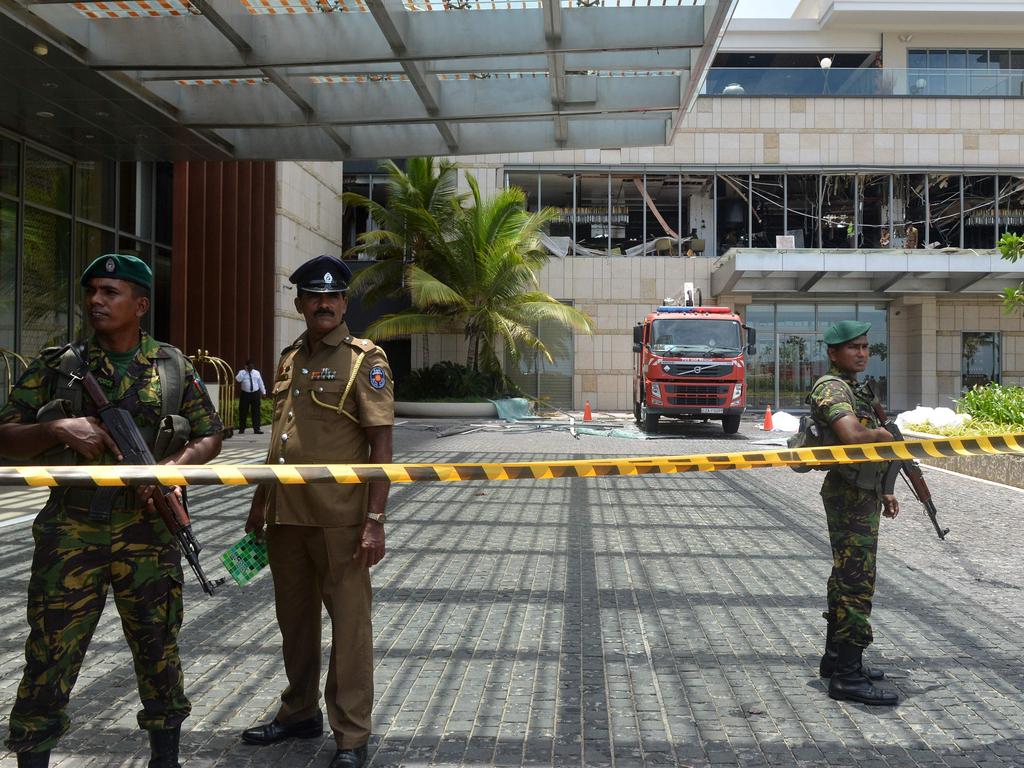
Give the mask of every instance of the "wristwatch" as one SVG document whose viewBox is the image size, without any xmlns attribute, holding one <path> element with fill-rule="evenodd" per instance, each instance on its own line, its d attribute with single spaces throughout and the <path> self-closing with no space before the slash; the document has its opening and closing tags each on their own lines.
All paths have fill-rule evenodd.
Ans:
<svg viewBox="0 0 1024 768">
<path fill-rule="evenodd" d="M 380 524 L 384 524 L 386 516 L 382 511 L 381 513 L 367 513 L 367 519 L 372 520 Z"/>
</svg>

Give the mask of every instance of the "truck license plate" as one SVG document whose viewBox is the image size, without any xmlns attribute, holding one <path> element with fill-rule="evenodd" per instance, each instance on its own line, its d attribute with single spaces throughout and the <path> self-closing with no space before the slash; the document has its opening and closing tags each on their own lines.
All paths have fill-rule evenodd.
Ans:
<svg viewBox="0 0 1024 768">
<path fill-rule="evenodd" d="M 704 414 L 723 414 L 724 410 L 723 408 L 701 408 L 700 412 Z"/>
</svg>

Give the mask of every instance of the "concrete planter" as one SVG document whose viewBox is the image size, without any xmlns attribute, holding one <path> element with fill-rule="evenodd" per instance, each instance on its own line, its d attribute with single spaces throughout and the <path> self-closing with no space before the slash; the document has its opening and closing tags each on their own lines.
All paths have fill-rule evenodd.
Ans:
<svg viewBox="0 0 1024 768">
<path fill-rule="evenodd" d="M 469 418 L 473 419 L 486 418 L 497 418 L 497 407 L 491 402 L 472 402 L 468 403 L 452 402 L 419 402 L 395 401 L 395 415 L 402 417 L 425 418 Z"/>
<path fill-rule="evenodd" d="M 932 458 L 920 459 L 923 464 L 945 469 L 981 479 L 1024 489 L 1024 457 L 1013 455 L 983 455 L 981 456 L 960 456 L 940 459 Z M 941 439 L 942 436 L 907 431 L 903 431 L 904 436 L 908 439 Z"/>
</svg>

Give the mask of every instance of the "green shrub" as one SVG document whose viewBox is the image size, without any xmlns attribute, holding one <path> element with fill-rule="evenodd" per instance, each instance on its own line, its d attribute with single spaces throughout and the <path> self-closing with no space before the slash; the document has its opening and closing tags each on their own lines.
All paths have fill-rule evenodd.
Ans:
<svg viewBox="0 0 1024 768">
<path fill-rule="evenodd" d="M 905 431 L 910 431 L 948 437 L 966 437 L 984 435 L 997 435 L 1018 432 L 1022 429 L 1020 425 L 1007 424 L 971 419 L 961 425 L 935 426 L 929 422 L 917 423 L 909 423 L 905 425 Z"/>
<path fill-rule="evenodd" d="M 976 386 L 966 393 L 958 402 L 958 411 L 970 415 L 972 419 L 1019 427 L 1024 427 L 1024 388 L 1017 386 L 1004 386 L 994 383 L 983 386 Z"/>
<path fill-rule="evenodd" d="M 396 382 L 396 399 L 404 401 L 465 401 L 495 399 L 519 395 L 518 389 L 506 377 L 499 375 L 492 375 L 473 370 L 467 366 L 449 361 L 443 361 L 427 368 L 417 369 Z"/>
</svg>

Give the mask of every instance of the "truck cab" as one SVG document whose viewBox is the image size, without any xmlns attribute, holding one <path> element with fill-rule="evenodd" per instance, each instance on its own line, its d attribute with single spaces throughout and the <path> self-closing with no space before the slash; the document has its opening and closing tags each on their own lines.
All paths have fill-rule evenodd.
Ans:
<svg viewBox="0 0 1024 768">
<path fill-rule="evenodd" d="M 741 318 L 728 307 L 660 306 L 634 327 L 633 405 L 636 421 L 646 432 L 655 432 L 662 417 L 721 421 L 726 434 L 736 434 L 745 408 L 746 388 L 746 356 L 753 353 L 756 331 L 743 325 Z"/>
</svg>

